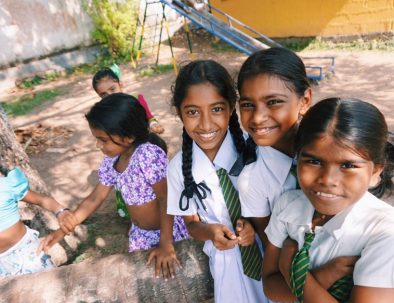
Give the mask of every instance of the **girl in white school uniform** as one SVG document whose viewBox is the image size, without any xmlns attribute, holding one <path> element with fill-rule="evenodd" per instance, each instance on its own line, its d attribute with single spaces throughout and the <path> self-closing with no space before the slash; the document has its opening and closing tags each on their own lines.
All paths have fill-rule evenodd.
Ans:
<svg viewBox="0 0 394 303">
<path fill-rule="evenodd" d="M 243 216 L 251 219 L 262 241 L 267 242 L 264 231 L 268 223 L 276 199 L 285 191 L 296 188 L 296 178 L 290 173 L 291 167 L 295 165 L 293 144 L 300 119 L 310 106 L 312 99 L 312 94 L 303 62 L 294 52 L 284 48 L 271 48 L 253 53 L 243 64 L 240 70 L 237 83 L 240 96 L 239 105 L 242 125 L 249 135 L 247 147 L 232 171 L 233 174 L 238 174 L 240 170 L 246 164 L 238 178 L 238 184 Z"/>
<path fill-rule="evenodd" d="M 236 94 L 232 80 L 225 68 L 212 60 L 192 62 L 182 68 L 176 80 L 173 93 L 173 103 L 184 126 L 182 151 L 177 154 L 169 164 L 167 180 L 168 184 L 168 213 L 174 215 L 182 215 L 184 219 L 190 234 L 195 239 L 205 241 L 203 250 L 209 257 L 210 270 L 214 280 L 214 290 L 215 302 L 267 302 L 261 287 L 261 280 L 251 278 L 245 275 L 241 257 L 240 248 L 255 245 L 255 233 L 250 223 L 243 219 L 237 219 L 235 229 L 229 213 L 217 173 L 218 169 L 230 170 L 238 156 L 243 150 L 245 143 L 235 110 Z M 236 186 L 236 178 L 230 178 L 232 184 Z"/>
<path fill-rule="evenodd" d="M 376 107 L 360 100 L 352 99 L 331 98 L 319 102 L 309 110 L 301 122 L 296 141 L 296 147 L 298 159 L 298 178 L 302 191 L 287 191 L 276 203 L 266 232 L 269 242 L 266 248 L 263 269 L 264 290 L 270 299 L 281 301 L 318 302 L 350 302 L 367 303 L 394 302 L 394 208 L 378 198 L 393 187 L 392 179 L 393 175 L 394 146 L 387 142 L 388 130 L 384 117 Z M 343 281 L 346 275 L 350 275 L 349 287 L 339 292 L 334 290 L 338 280 Z M 359 256 L 353 267 L 353 263 L 337 262 L 344 256 Z M 286 240 L 287 236 L 296 241 Z"/>
</svg>

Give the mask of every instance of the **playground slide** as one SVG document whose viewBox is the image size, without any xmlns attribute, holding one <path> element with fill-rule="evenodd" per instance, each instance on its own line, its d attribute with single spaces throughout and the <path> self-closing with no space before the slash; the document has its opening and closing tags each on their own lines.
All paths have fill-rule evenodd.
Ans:
<svg viewBox="0 0 394 303">
<path fill-rule="evenodd" d="M 255 31 L 244 24 L 218 9 L 210 5 L 211 11 L 214 11 L 228 21 L 228 24 L 211 13 L 198 11 L 192 7 L 185 4 L 179 0 L 175 0 L 171 1 L 167 0 L 159 0 L 164 4 L 175 10 L 181 15 L 192 21 L 195 24 L 203 28 L 237 49 L 249 55 L 258 50 L 268 48 L 272 46 L 282 46 L 265 36 Z M 259 37 L 259 40 L 254 38 L 239 29 L 246 31 Z M 233 27 L 233 23 L 237 25 L 238 28 Z"/>
<path fill-rule="evenodd" d="M 283 46 L 264 35 L 258 32 L 222 11 L 209 4 L 209 8 L 215 15 L 209 12 L 202 12 L 197 10 L 192 7 L 185 4 L 180 0 L 159 0 L 164 4 L 173 9 L 183 16 L 190 20 L 195 24 L 208 31 L 230 45 L 244 53 L 249 55 L 259 50 L 271 47 L 283 47 Z M 320 81 L 327 75 L 331 73 L 335 73 L 335 57 L 314 57 L 312 58 L 302 58 L 305 62 L 309 80 Z M 216 15 L 221 16 L 221 18 L 214 16 Z M 222 21 L 227 19 L 227 22 Z"/>
</svg>

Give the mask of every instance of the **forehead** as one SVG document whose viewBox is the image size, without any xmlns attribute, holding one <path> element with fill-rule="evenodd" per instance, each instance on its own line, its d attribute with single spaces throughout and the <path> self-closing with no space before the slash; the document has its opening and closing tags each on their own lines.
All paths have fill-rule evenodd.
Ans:
<svg viewBox="0 0 394 303">
<path fill-rule="evenodd" d="M 366 160 L 365 158 L 357 148 L 354 144 L 349 141 L 341 141 L 337 140 L 328 134 L 323 134 L 317 138 L 309 144 L 305 146 L 301 149 L 301 156 L 304 152 L 320 158 L 327 161 L 337 162 L 341 162 L 349 160 L 357 161 Z"/>
<path fill-rule="evenodd" d="M 113 85 L 119 85 L 119 82 L 112 78 L 108 76 L 102 78 L 97 82 L 96 89 L 99 90 L 103 90 L 108 88 L 112 86 Z"/>
<path fill-rule="evenodd" d="M 109 138 L 109 135 L 104 131 L 103 130 L 91 127 L 90 128 L 91 132 L 94 137 L 99 138 Z"/>
<path fill-rule="evenodd" d="M 193 85 L 188 88 L 186 96 L 182 103 L 182 108 L 191 106 L 200 107 L 211 106 L 219 102 L 223 102 L 228 105 L 230 103 L 222 97 L 219 93 L 216 87 L 211 84 L 210 82 L 205 83 Z"/>
<path fill-rule="evenodd" d="M 290 84 L 279 77 L 275 75 L 265 74 L 259 74 L 246 79 L 243 83 L 240 92 L 241 96 L 251 94 L 249 93 L 259 92 L 263 94 L 281 93 L 290 94 L 295 94 L 295 92 L 292 88 Z"/>
</svg>

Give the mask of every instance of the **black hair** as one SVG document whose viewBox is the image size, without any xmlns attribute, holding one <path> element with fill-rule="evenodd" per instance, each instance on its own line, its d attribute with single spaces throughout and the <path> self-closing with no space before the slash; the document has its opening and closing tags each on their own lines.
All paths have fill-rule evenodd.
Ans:
<svg viewBox="0 0 394 303">
<path fill-rule="evenodd" d="M 245 147 L 245 142 L 235 109 L 237 95 L 233 80 L 225 68 L 218 63 L 212 60 L 197 60 L 191 62 L 183 67 L 178 74 L 174 87 L 172 88 L 173 94 L 172 104 L 180 114 L 181 105 L 187 95 L 188 91 L 191 86 L 207 83 L 209 83 L 215 87 L 219 95 L 223 97 L 229 104 L 233 111 L 229 123 L 229 129 L 233 139 L 237 152 L 242 153 Z M 192 145 L 193 141 L 183 127 L 182 162 L 182 171 L 184 179 L 184 189 L 181 195 L 180 202 L 180 206 L 182 210 L 187 210 L 189 203 L 189 199 L 192 199 L 195 194 L 202 205 L 204 205 L 202 200 L 206 198 L 207 192 L 209 189 L 204 183 L 196 184 L 192 174 Z M 187 203 L 186 207 L 182 207 L 182 199 L 186 197 Z"/>
<path fill-rule="evenodd" d="M 3 159 L 0 163 L 0 174 L 4 176 L 5 177 L 7 176 L 9 171 L 8 167 L 7 167 L 2 163 L 3 161 Z"/>
<path fill-rule="evenodd" d="M 247 80 L 262 75 L 274 76 L 281 79 L 289 90 L 294 91 L 298 97 L 304 96 L 306 90 L 310 88 L 310 84 L 308 80 L 304 63 L 293 51 L 280 47 L 274 47 L 267 49 L 258 51 L 249 56 L 242 65 L 238 75 L 237 85 L 239 93 L 241 94 L 243 84 Z M 243 157 L 244 161 L 243 165 L 256 161 L 256 151 L 257 145 L 249 135 Z"/>
<path fill-rule="evenodd" d="M 149 132 L 149 125 L 146 116 L 145 110 L 141 105 L 136 98 L 130 95 L 122 93 L 115 93 L 105 97 L 100 101 L 94 104 L 90 110 L 85 116 L 89 123 L 90 127 L 104 131 L 111 139 L 115 143 L 111 136 L 116 135 L 125 138 L 134 138 L 134 144 L 137 146 L 145 142 L 149 142 L 158 146 L 167 152 L 167 147 L 163 139 L 162 139 L 156 134 Z"/>
<path fill-rule="evenodd" d="M 102 80 L 104 78 L 109 78 L 119 83 L 120 81 L 119 77 L 116 74 L 113 70 L 107 67 L 105 67 L 96 72 L 92 80 L 92 85 L 94 90 L 97 91 L 97 86 L 101 79 Z"/>
<path fill-rule="evenodd" d="M 309 109 L 301 121 L 295 142 L 297 155 L 303 147 L 311 143 L 317 139 L 323 134 L 328 134 L 334 138 L 337 142 L 345 147 L 351 149 L 365 159 L 371 161 L 376 165 L 384 165 L 384 169 L 380 176 L 381 180 L 376 187 L 369 189 L 371 193 L 380 198 L 387 192 L 391 192 L 393 188 L 393 182 L 392 182 L 394 163 L 394 147 L 388 140 L 388 128 L 383 114 L 373 105 L 358 99 L 333 98 L 329 98 L 321 101 Z"/>
</svg>

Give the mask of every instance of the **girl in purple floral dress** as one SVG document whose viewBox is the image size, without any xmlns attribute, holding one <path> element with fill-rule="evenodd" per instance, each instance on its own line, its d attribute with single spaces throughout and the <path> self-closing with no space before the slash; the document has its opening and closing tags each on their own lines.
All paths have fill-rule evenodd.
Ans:
<svg viewBox="0 0 394 303">
<path fill-rule="evenodd" d="M 100 102 L 96 103 L 86 115 L 92 135 L 96 138 L 96 145 L 105 155 L 98 171 L 99 182 L 91 194 L 86 198 L 82 202 L 74 212 L 75 220 L 71 215 L 62 217 L 61 228 L 71 231 L 95 211 L 108 196 L 114 187 L 117 191 L 117 195 L 125 201 L 132 223 L 129 233 L 129 252 L 154 248 L 148 258 L 148 264 L 156 258 L 155 274 L 156 278 L 162 269 L 165 280 L 170 276 L 174 276 L 174 264 L 179 264 L 172 242 L 188 238 L 187 230 L 181 217 L 167 215 L 167 188 L 166 173 L 167 165 L 166 146 L 163 140 L 155 134 L 148 132 L 148 122 L 143 108 L 135 98 L 129 95 L 121 93 L 116 93 L 103 98 Z M 64 233 L 59 229 L 46 238 L 41 244 L 41 248 L 46 250 L 64 237 Z"/>
</svg>

